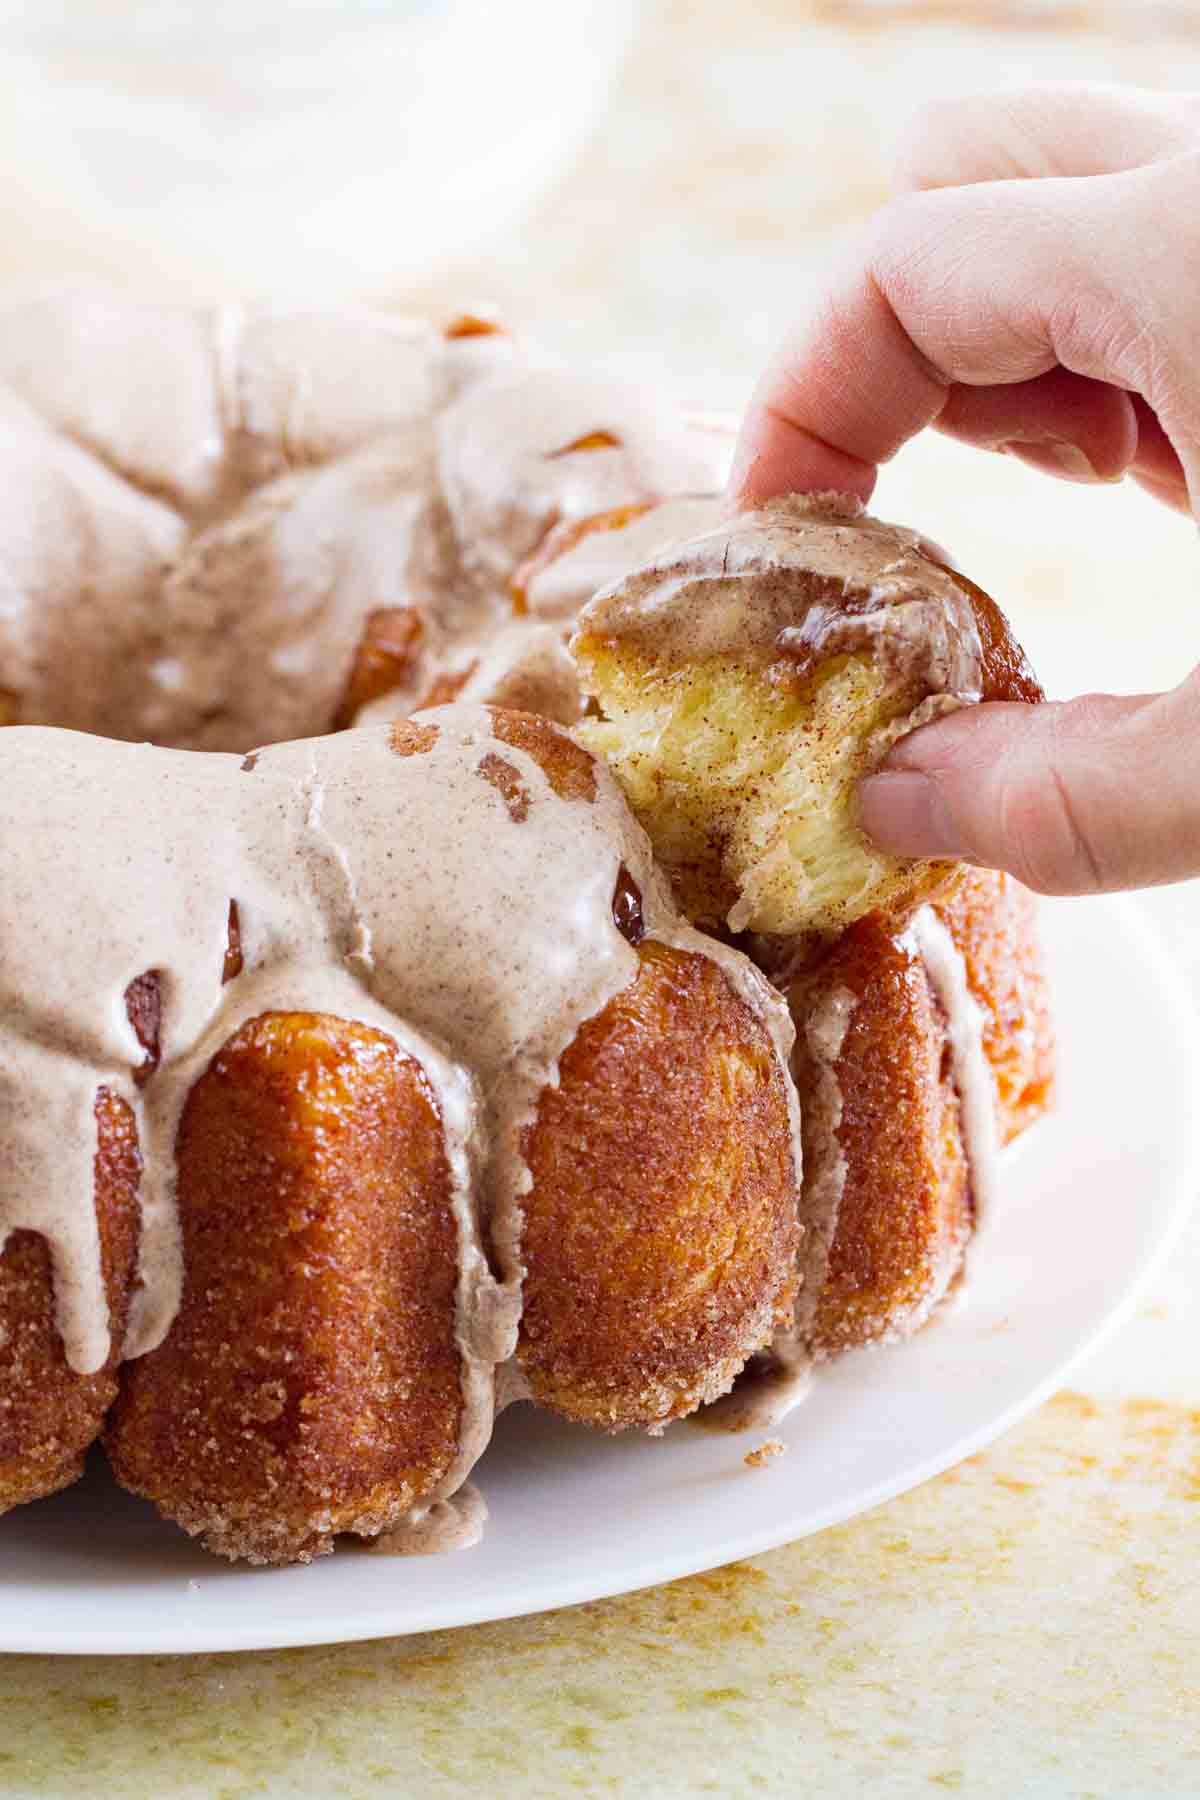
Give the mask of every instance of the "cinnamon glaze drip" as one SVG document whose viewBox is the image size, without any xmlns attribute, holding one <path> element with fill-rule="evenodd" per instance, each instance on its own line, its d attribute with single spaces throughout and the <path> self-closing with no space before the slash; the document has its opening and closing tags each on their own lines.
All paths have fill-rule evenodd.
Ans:
<svg viewBox="0 0 1200 1800">
<path fill-rule="evenodd" d="M 944 921 L 932 907 L 925 907 L 915 916 L 910 931 L 932 989 L 946 1022 L 946 1042 L 952 1079 L 959 1097 L 962 1137 L 970 1170 L 972 1211 L 976 1230 L 989 1219 L 996 1202 L 1000 1147 L 996 1083 L 984 1046 L 984 1013 L 972 994 L 964 958 Z"/>
<path fill-rule="evenodd" d="M 239 756 L 196 755 L 22 727 L 0 737 L 0 768 L 9 828 L 0 886 L 0 1232 L 37 1231 L 52 1249 L 57 1322 L 72 1369 L 99 1369 L 111 1350 L 94 1209 L 95 1093 L 104 1087 L 132 1109 L 142 1158 L 140 1260 L 124 1354 L 136 1357 L 163 1341 L 177 1309 L 183 1279 L 173 1151 L 186 1099 L 215 1056 L 250 1019 L 299 1007 L 379 1029 L 419 1065 L 441 1122 L 458 1246 L 457 1327 L 465 1409 L 458 1454 L 439 1492 L 459 1487 L 490 1433 L 495 1370 L 513 1353 L 521 1310 L 522 1134 L 577 1032 L 636 977 L 640 935 L 707 956 L 771 1032 L 782 1071 L 792 1035 L 783 1004 L 746 960 L 685 925 L 610 774 L 566 734 L 538 718 L 459 704 L 393 725 L 259 750 L 249 780 Z"/>
</svg>

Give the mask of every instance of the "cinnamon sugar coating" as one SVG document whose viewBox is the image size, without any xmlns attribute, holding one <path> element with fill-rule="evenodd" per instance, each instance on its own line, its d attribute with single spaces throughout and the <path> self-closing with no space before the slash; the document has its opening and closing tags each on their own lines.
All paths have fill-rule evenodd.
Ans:
<svg viewBox="0 0 1200 1800">
<path fill-rule="evenodd" d="M 236 1032 L 195 1085 L 183 1115 L 177 1149 L 180 1217 L 186 1272 L 181 1307 L 165 1343 L 127 1365 L 105 1442 L 117 1477 L 220 1554 L 261 1562 L 304 1561 L 331 1548 L 336 1531 L 376 1532 L 397 1520 L 434 1488 L 455 1454 L 463 1400 L 454 1334 L 457 1252 L 440 1118 L 420 1067 L 380 1031 L 320 1015 L 270 1013 Z"/>
<path fill-rule="evenodd" d="M 137 1255 L 139 1154 L 134 1116 L 121 1098 L 101 1089 L 96 1101 L 95 1208 L 113 1348 L 105 1364 L 93 1373 L 79 1374 L 68 1365 L 55 1319 L 54 1276 L 46 1239 L 29 1230 L 14 1231 L 0 1255 L 0 1510 L 47 1495 L 71 1484 L 82 1473 L 84 1456 L 97 1437 L 117 1391 L 120 1349 Z"/>
<path fill-rule="evenodd" d="M 834 1131 L 846 1167 L 827 1263 L 806 1266 L 806 1279 L 819 1293 L 806 1338 L 818 1356 L 912 1329 L 941 1295 L 959 1264 L 971 1227 L 969 1175 L 959 1130 L 958 1101 L 941 1057 L 943 1033 L 918 954 L 877 917 L 851 927 L 812 982 L 794 997 L 798 1009 L 809 1009 L 834 984 L 854 997 L 847 1030 L 835 1067 L 842 1112 Z M 808 1123 L 804 1157 L 815 1169 L 827 1124 L 816 1089 L 819 1076 L 807 1043 L 802 1043 L 795 1064 L 803 1117 Z"/>
<path fill-rule="evenodd" d="M 332 720 L 333 729 L 350 728 L 361 708 L 402 688 L 413 670 L 424 633 L 423 619 L 419 610 L 413 607 L 395 607 L 374 610 L 366 617 L 341 699 Z"/>
<path fill-rule="evenodd" d="M 795 982 L 790 997 L 800 1028 L 793 1064 L 804 1118 L 806 1261 L 800 1315 L 804 1337 L 815 1354 L 826 1357 L 851 1346 L 907 1334 L 923 1322 L 957 1277 L 977 1218 L 945 1020 L 914 940 L 877 915 L 854 925 L 817 966 Z M 1047 991 L 1034 932 L 1034 901 L 1011 877 L 968 869 L 954 892 L 936 908 L 962 958 L 972 999 L 982 1016 L 982 1046 L 995 1083 L 1000 1138 L 1006 1143 L 1049 1109 L 1053 1093 L 1053 1041 Z M 837 994 L 845 1030 L 827 1060 L 804 1027 Z M 843 1160 L 830 1218 L 830 1187 L 818 1190 L 820 1174 L 828 1171 L 831 1147 Z"/>
<path fill-rule="evenodd" d="M 524 1309 L 517 1357 L 535 1400 L 575 1420 L 612 1429 L 632 1425 L 659 1426 L 725 1391 L 750 1354 L 765 1345 L 791 1306 L 798 1232 L 790 1168 L 787 1094 L 766 1031 L 711 960 L 647 940 L 640 946 L 637 978 L 579 1031 L 560 1063 L 559 1083 L 545 1091 L 523 1146 L 533 1182 L 523 1204 Z"/>
<path fill-rule="evenodd" d="M 969 986 L 983 1013 L 983 1046 L 996 1083 L 1000 1140 L 1007 1144 L 1051 1108 L 1054 1097 L 1054 1037 L 1048 994 L 1036 931 L 1036 898 L 1013 877 L 968 867 L 953 892 L 936 906 L 964 959 Z"/>
<path fill-rule="evenodd" d="M 530 755 L 538 765 L 555 793 L 563 800 L 594 802 L 597 794 L 597 766 L 593 756 L 572 738 L 548 721 L 531 714 L 489 707 L 493 733 L 496 739 Z"/>
</svg>

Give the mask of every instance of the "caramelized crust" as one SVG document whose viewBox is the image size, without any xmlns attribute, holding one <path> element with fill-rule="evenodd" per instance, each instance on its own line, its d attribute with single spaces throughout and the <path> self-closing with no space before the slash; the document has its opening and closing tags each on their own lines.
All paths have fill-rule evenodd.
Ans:
<svg viewBox="0 0 1200 1800">
<path fill-rule="evenodd" d="M 554 450 L 547 453 L 547 461 L 576 453 L 608 448 L 619 448 L 622 440 L 604 428 L 587 432 Z"/>
<path fill-rule="evenodd" d="M 157 972 L 149 971 L 131 981 L 126 989 L 124 998 L 127 1018 L 143 1053 L 142 1060 L 132 1071 L 136 1086 L 143 1087 L 158 1067 L 161 1057 L 161 1021 L 162 1015 L 160 978 Z"/>
<path fill-rule="evenodd" d="M 443 672 L 436 675 L 414 709 L 420 711 L 452 703 L 456 700 L 479 667 L 478 660 L 474 660 L 460 670 Z"/>
<path fill-rule="evenodd" d="M 222 969 L 222 984 L 226 985 L 237 978 L 244 970 L 244 955 L 241 935 L 240 912 L 236 901 L 231 900 L 229 904 L 227 923 L 227 940 Z"/>
<path fill-rule="evenodd" d="M 452 340 L 483 336 L 506 335 L 504 326 L 495 319 L 478 314 L 464 312 L 455 316 L 442 328 L 445 339 Z"/>
<path fill-rule="evenodd" d="M 392 723 L 389 730 L 389 739 L 392 750 L 399 756 L 408 756 L 427 753 L 438 739 L 438 728 L 436 724 L 425 722 L 416 722 L 410 719 L 401 719 Z"/>
<path fill-rule="evenodd" d="M 806 1276 L 820 1295 L 811 1323 L 811 1346 L 821 1355 L 912 1330 L 952 1282 L 974 1222 L 946 1025 L 913 942 L 877 915 L 854 925 L 814 971 L 795 984 L 791 997 L 798 1024 L 795 1070 L 804 1120 Z M 955 892 L 936 907 L 963 956 L 971 995 L 984 1014 L 983 1045 L 996 1080 L 1000 1137 L 1006 1143 L 1048 1109 L 1053 1095 L 1053 1046 L 1046 989 L 1034 932 L 1034 901 L 1012 877 L 968 869 Z M 831 1071 L 814 1051 L 809 1026 L 838 991 L 847 999 L 845 1034 Z M 844 1178 L 833 1218 L 822 1217 L 829 1191 L 822 1183 L 831 1148 L 843 1157 Z M 841 1114 L 830 1137 L 831 1073 Z"/>
<path fill-rule="evenodd" d="M 223 1047 L 191 1093 L 177 1138 L 178 1189 L 186 1275 L 181 1309 L 163 1346 L 126 1365 L 106 1441 L 116 1476 L 222 1555 L 270 1563 L 304 1560 L 329 1549 L 339 1530 L 374 1535 L 427 1495 L 454 1458 L 463 1404 L 455 1339 L 457 1248 L 440 1119 L 420 1068 L 379 1031 L 321 1015 L 269 1013 L 249 1022 Z"/>
<path fill-rule="evenodd" d="M 959 1106 L 943 1051 L 945 1034 L 917 951 L 876 916 L 853 925 L 818 971 L 792 998 L 799 1016 L 795 1069 L 804 1125 L 805 1199 L 815 1207 L 824 1203 L 815 1182 L 828 1149 L 829 1113 L 823 1067 L 813 1052 L 803 1021 L 836 989 L 854 998 L 835 1071 L 841 1114 L 834 1135 L 844 1161 L 844 1182 L 832 1221 L 810 1215 L 808 1203 L 802 1208 L 812 1254 L 806 1259 L 805 1280 L 820 1287 L 810 1330 L 811 1347 L 820 1356 L 902 1332 L 919 1324 L 928 1306 L 945 1288 L 959 1261 L 970 1230 L 969 1174 L 959 1132 Z M 821 1244 L 829 1241 L 828 1260 L 822 1272 Z"/>
<path fill-rule="evenodd" d="M 970 603 L 982 649 L 982 701 L 1037 703 L 1045 699 L 1044 691 L 1000 606 L 989 594 L 957 569 L 953 569 L 927 554 L 927 558 L 949 574 Z"/>
<path fill-rule="evenodd" d="M 562 728 L 542 717 L 505 708 L 489 708 L 494 737 L 525 752 L 539 765 L 555 793 L 562 799 L 594 802 L 597 792 L 595 759 Z"/>
<path fill-rule="evenodd" d="M 412 676 L 424 631 L 422 615 L 415 607 L 378 609 L 368 614 L 332 724 L 335 731 L 351 727 L 361 708 L 401 687 Z"/>
<path fill-rule="evenodd" d="M 51 1257 L 44 1239 L 29 1231 L 14 1232 L 0 1257 L 0 1510 L 50 1494 L 71 1484 L 82 1472 L 85 1452 L 99 1435 L 107 1411 L 117 1392 L 117 1371 L 136 1263 L 139 1226 L 137 1192 L 141 1166 L 133 1115 L 124 1101 L 102 1088 L 96 1099 L 95 1201 L 102 1267 L 109 1307 L 111 1346 L 108 1360 L 97 1372 L 82 1376 L 68 1366 L 55 1322 Z"/>
<path fill-rule="evenodd" d="M 561 521 L 550 528 L 532 553 L 517 566 L 509 585 L 509 591 L 516 616 L 526 616 L 529 611 L 529 590 L 534 580 L 557 560 L 595 532 L 621 530 L 653 507 L 653 501 L 639 501 L 612 508 L 577 519 Z"/>
<path fill-rule="evenodd" d="M 561 1060 L 559 1084 L 545 1092 L 523 1145 L 533 1182 L 523 1204 L 524 1311 L 517 1356 L 535 1399 L 575 1420 L 612 1429 L 630 1425 L 661 1425 L 725 1391 L 748 1356 L 765 1343 L 790 1306 L 798 1233 L 787 1097 L 766 1032 L 709 958 L 645 941 L 636 979 L 581 1029 Z"/>
<path fill-rule="evenodd" d="M 1054 1042 L 1048 993 L 1036 933 L 1036 903 L 1031 893 L 1010 876 L 985 870 L 967 869 L 955 891 L 936 906 L 964 958 L 969 986 L 984 1014 L 983 1045 L 996 1080 L 1001 1142 L 1008 1143 L 1052 1106 L 1054 1086 Z"/>
</svg>

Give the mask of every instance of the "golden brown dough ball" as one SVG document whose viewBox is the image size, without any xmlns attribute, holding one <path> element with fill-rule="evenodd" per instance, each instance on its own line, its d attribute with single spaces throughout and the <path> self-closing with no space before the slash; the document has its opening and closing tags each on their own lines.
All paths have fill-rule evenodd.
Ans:
<svg viewBox="0 0 1200 1800">
<path fill-rule="evenodd" d="M 561 1061 L 559 1084 L 546 1090 L 523 1145 L 533 1184 L 523 1201 L 524 1311 L 517 1357 L 535 1399 L 576 1420 L 612 1429 L 633 1424 L 657 1426 L 719 1395 L 790 1310 L 798 1234 L 787 1093 L 766 1032 L 710 958 L 646 941 L 636 979 L 580 1030 Z"/>
<path fill-rule="evenodd" d="M 82 1472 L 84 1456 L 97 1437 L 117 1389 L 118 1367 L 137 1253 L 139 1157 L 136 1126 L 128 1104 L 105 1089 L 98 1094 L 94 1111 L 97 1128 L 94 1192 L 101 1261 L 109 1310 L 110 1352 L 105 1364 L 93 1374 L 79 1374 L 68 1365 L 56 1324 L 52 1266 L 48 1246 L 37 1233 L 14 1231 L 0 1256 L 0 1510 L 47 1495 L 71 1484 Z"/>
<path fill-rule="evenodd" d="M 427 1495 L 455 1456 L 462 1402 L 455 1324 L 457 1248 L 440 1119 L 421 1070 L 383 1032 L 316 1013 L 268 1013 L 250 1021 L 231 1038 L 192 1089 L 178 1137 L 178 1193 L 186 1277 L 181 1308 L 163 1345 L 126 1365 L 106 1444 L 117 1476 L 218 1553 L 259 1562 L 301 1561 L 329 1549 L 337 1531 L 377 1532 Z"/>
</svg>

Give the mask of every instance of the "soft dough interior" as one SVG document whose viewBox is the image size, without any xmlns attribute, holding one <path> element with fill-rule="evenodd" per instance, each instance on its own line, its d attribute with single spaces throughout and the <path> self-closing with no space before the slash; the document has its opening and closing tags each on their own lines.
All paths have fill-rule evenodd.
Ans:
<svg viewBox="0 0 1200 1800">
<path fill-rule="evenodd" d="M 583 634 L 572 645 L 584 684 L 600 711 L 576 728 L 584 742 L 607 760 L 672 878 L 682 909 L 702 925 L 781 936 L 835 933 L 870 910 L 913 903 L 942 883 L 944 866 L 902 861 L 876 850 L 858 829 L 856 783 L 882 751 L 881 733 L 909 709 L 868 658 L 845 656 L 831 660 L 805 682 L 726 656 L 672 668 L 655 664 L 630 646 Z"/>
</svg>

